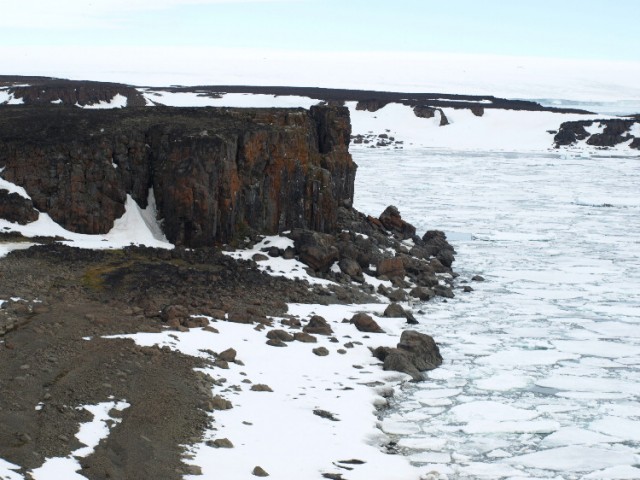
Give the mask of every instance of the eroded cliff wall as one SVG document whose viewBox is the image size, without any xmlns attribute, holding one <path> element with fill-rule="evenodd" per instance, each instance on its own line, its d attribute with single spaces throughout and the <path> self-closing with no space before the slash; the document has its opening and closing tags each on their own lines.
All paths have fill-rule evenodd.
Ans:
<svg viewBox="0 0 640 480">
<path fill-rule="evenodd" d="M 3 178 L 24 187 L 38 210 L 47 213 L 57 222 L 71 231 L 94 234 L 107 232 L 123 213 L 127 194 L 131 195 L 142 207 L 146 207 L 148 191 L 152 187 L 165 234 L 174 243 L 194 247 L 227 242 L 251 229 L 268 234 L 297 227 L 329 232 L 336 228 L 338 206 L 352 201 L 356 167 L 348 151 L 350 132 L 349 114 L 347 108 L 318 106 L 308 111 L 300 109 L 134 108 L 115 110 L 85 110 L 59 107 L 4 107 L 0 121 L 0 166 Z"/>
</svg>

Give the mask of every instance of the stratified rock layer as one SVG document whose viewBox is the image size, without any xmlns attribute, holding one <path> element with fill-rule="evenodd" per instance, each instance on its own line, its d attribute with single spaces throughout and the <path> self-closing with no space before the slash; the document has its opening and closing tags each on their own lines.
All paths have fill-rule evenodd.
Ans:
<svg viewBox="0 0 640 480">
<path fill-rule="evenodd" d="M 253 230 L 263 233 L 275 233 L 296 227 L 325 232 L 335 231 L 338 207 L 352 203 L 356 166 L 348 152 L 350 133 L 349 113 L 345 107 L 312 107 L 309 111 L 301 109 L 131 108 L 119 110 L 84 110 L 59 107 L 5 107 L 0 122 L 0 168 L 4 167 L 3 178 L 25 188 L 32 199 L 34 207 L 71 231 L 93 234 L 108 232 L 123 213 L 127 195 L 131 195 L 142 208 L 147 205 L 149 189 L 153 188 L 156 203 L 166 236 L 174 243 L 192 247 L 228 242 Z"/>
</svg>

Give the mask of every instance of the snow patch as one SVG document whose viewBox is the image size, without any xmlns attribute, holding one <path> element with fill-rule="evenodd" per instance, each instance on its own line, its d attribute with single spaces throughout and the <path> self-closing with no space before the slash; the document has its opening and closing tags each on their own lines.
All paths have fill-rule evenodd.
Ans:
<svg viewBox="0 0 640 480">
<path fill-rule="evenodd" d="M 56 478 L 62 478 L 72 480 L 85 480 L 86 477 L 75 472 L 82 468 L 78 459 L 90 455 L 101 440 L 108 437 L 110 429 L 108 421 L 114 424 L 120 423 L 121 419 L 110 417 L 109 412 L 113 409 L 121 411 L 129 407 L 128 403 L 124 401 L 116 402 L 110 401 L 81 407 L 93 414 L 93 421 L 81 424 L 76 437 L 85 446 L 73 451 L 68 457 L 56 457 L 46 459 L 42 466 L 29 472 L 33 480 L 50 480 Z"/>
</svg>

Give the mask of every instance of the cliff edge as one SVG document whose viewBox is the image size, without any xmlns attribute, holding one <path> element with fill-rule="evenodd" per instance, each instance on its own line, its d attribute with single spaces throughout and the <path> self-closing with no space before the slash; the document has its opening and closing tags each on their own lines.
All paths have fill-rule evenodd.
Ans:
<svg viewBox="0 0 640 480">
<path fill-rule="evenodd" d="M 89 234 L 106 233 L 123 213 L 128 194 L 142 207 L 146 207 L 151 188 L 166 237 L 173 243 L 191 248 L 226 243 L 252 230 L 268 234 L 295 228 L 306 228 L 323 232 L 336 230 L 338 206 L 352 203 L 356 166 L 348 151 L 351 130 L 348 108 L 316 105 L 309 110 L 293 109 L 174 108 L 170 107 L 91 110 L 57 106 L 39 107 L 5 107 L 0 122 L 0 166 L 3 178 L 25 188 L 36 210 L 47 213 L 57 222 L 70 231 Z"/>
</svg>

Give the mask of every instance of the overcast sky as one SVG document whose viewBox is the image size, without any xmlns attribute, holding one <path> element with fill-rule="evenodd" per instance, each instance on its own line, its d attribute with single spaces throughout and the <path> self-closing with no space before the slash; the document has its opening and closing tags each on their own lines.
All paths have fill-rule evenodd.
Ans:
<svg viewBox="0 0 640 480">
<path fill-rule="evenodd" d="M 295 0 L 0 0 L 0 45 L 112 45 L 125 46 L 174 45 L 336 51 L 407 51 L 497 54 L 588 59 L 640 60 L 639 0 Z"/>
<path fill-rule="evenodd" d="M 40 75 L 133 83 L 141 85 L 194 84 L 237 84 L 290 85 L 492 94 L 523 98 L 640 99 L 640 37 L 637 24 L 640 17 L 640 0 L 0 0 L 0 74 Z"/>
</svg>

